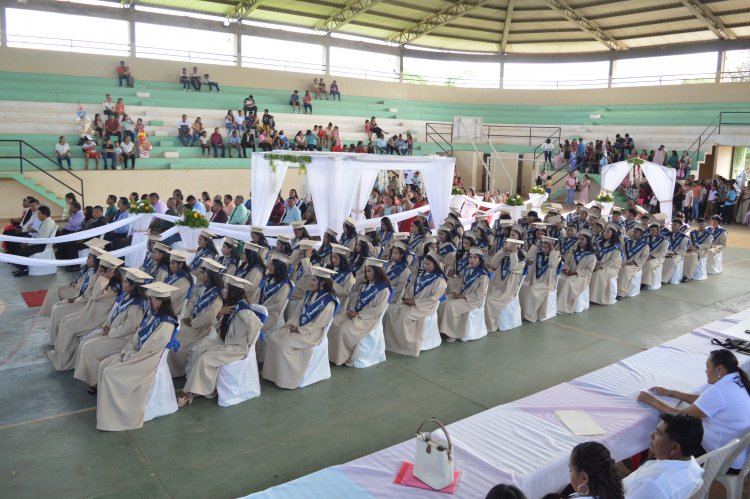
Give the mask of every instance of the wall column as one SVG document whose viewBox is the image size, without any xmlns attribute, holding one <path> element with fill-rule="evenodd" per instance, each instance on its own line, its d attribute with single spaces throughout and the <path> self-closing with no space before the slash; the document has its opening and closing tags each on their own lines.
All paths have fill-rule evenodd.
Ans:
<svg viewBox="0 0 750 499">
<path fill-rule="evenodd" d="M 721 83 L 722 75 L 723 71 L 724 73 L 725 65 L 726 51 L 719 51 L 717 55 L 717 62 L 715 80 L 716 83 Z"/>
<path fill-rule="evenodd" d="M 613 75 L 614 73 L 616 61 L 613 57 L 609 61 L 608 75 L 608 79 L 607 88 L 611 88 L 612 86 Z"/>
<path fill-rule="evenodd" d="M 499 79 L 499 89 L 503 90 L 504 84 L 504 61 L 501 60 L 500 65 L 499 72 L 500 70 Z"/>
<path fill-rule="evenodd" d="M 136 37 L 134 7 L 135 3 L 131 3 L 128 9 L 127 19 L 128 23 L 128 40 L 130 57 L 136 57 Z"/>
<path fill-rule="evenodd" d="M 6 1 L 2 0 L 0 3 L 0 43 L 3 47 L 7 46 L 7 34 L 6 11 Z"/>
<path fill-rule="evenodd" d="M 399 82 L 403 84 L 404 78 L 404 49 L 403 45 L 399 47 Z"/>
<path fill-rule="evenodd" d="M 238 20 L 234 25 L 235 46 L 236 64 L 237 67 L 242 67 L 242 26 L 241 21 Z"/>
<path fill-rule="evenodd" d="M 330 42 L 331 34 L 329 33 L 323 37 L 323 62 L 325 70 L 325 74 L 326 76 L 330 75 Z"/>
</svg>

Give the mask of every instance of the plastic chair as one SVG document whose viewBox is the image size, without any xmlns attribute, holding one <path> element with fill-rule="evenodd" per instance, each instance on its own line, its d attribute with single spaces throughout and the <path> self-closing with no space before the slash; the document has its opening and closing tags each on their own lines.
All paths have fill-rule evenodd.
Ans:
<svg viewBox="0 0 750 499">
<path fill-rule="evenodd" d="M 57 270 L 57 265 L 40 265 L 38 266 L 29 266 L 29 275 L 34 276 L 49 275 L 56 274 Z M 56 259 L 52 244 L 47 244 L 43 251 L 32 255 L 30 258 L 35 259 L 43 259 L 54 260 Z"/>
<path fill-rule="evenodd" d="M 722 447 L 697 458 L 697 462 L 703 466 L 703 480 L 700 486 L 691 495 L 688 499 L 707 499 L 709 494 L 710 488 L 712 483 L 721 472 L 727 469 L 738 446 L 740 440 L 735 438 Z"/>
<path fill-rule="evenodd" d="M 466 342 L 484 338 L 488 333 L 484 317 L 485 311 L 485 300 L 483 299 L 479 307 L 469 312 L 468 317 L 465 337 L 461 338 L 461 342 Z"/>
<path fill-rule="evenodd" d="M 662 287 L 662 283 L 663 265 L 660 265 L 655 271 L 654 269 L 653 276 L 654 284 L 648 285 L 646 289 L 650 291 L 657 290 Z"/>
<path fill-rule="evenodd" d="M 357 356 L 353 361 L 353 367 L 358 368 L 366 368 L 385 361 L 386 360 L 384 335 L 383 328 L 383 318 L 387 310 L 387 305 L 378 318 L 375 328 L 366 336 L 360 342 Z M 393 296 L 394 292 L 392 288 L 388 302 L 389 304 Z"/>
<path fill-rule="evenodd" d="M 439 304 L 445 300 L 445 295 L 442 295 L 431 314 L 424 321 L 422 344 L 420 346 L 420 351 L 427 351 L 439 347 L 442 342 L 438 327 L 438 316 L 437 311 Z"/>
<path fill-rule="evenodd" d="M 547 320 L 557 316 L 557 290 L 559 282 L 559 278 L 563 264 L 562 260 L 557 267 L 556 276 L 555 286 L 550 292 L 547 297 L 546 316 L 538 318 L 541 321 Z"/>
<path fill-rule="evenodd" d="M 285 326 L 286 322 L 284 318 L 285 312 L 289 304 L 291 296 L 295 288 L 294 284 L 290 282 L 290 290 L 286 302 L 281 308 L 277 322 L 264 329 L 264 336 L 268 338 L 271 334 Z M 262 338 L 260 342 L 256 342 L 256 350 L 258 362 L 263 362 L 265 353 L 265 342 Z"/>
<path fill-rule="evenodd" d="M 582 293 L 577 296 L 575 303 L 574 313 L 580 313 L 590 308 L 590 296 L 589 289 L 587 286 Z"/>
<path fill-rule="evenodd" d="M 717 475 L 715 479 L 725 486 L 727 499 L 741 499 L 742 495 L 745 477 L 750 473 L 750 457 L 746 459 L 738 475 L 730 475 L 726 474 L 726 469 Z M 730 464 L 728 467 L 738 458 L 740 454 L 750 446 L 750 432 L 747 432 L 739 442 L 735 451 L 727 460 Z M 750 498 L 750 490 L 749 488 L 747 498 Z"/>
<path fill-rule="evenodd" d="M 703 256 L 698 258 L 698 264 L 694 273 L 691 277 L 692 280 L 703 280 L 707 279 L 707 256 Z"/>
<path fill-rule="evenodd" d="M 594 302 L 596 303 L 607 306 L 615 304 L 618 301 L 616 300 L 617 294 L 617 276 L 610 279 L 607 285 L 608 287 L 608 293 L 605 300 L 602 302 Z"/>
<path fill-rule="evenodd" d="M 307 386 L 330 378 L 331 374 L 328 353 L 328 340 L 327 335 L 338 309 L 337 305 L 332 318 L 327 325 L 323 333 L 323 341 L 313 348 L 313 354 L 302 380 L 298 386 L 299 389 Z"/>
<path fill-rule="evenodd" d="M 673 274 L 669 280 L 669 284 L 681 284 L 682 279 L 683 277 L 683 273 L 684 263 L 685 262 L 681 261 L 675 266 Z"/>
<path fill-rule="evenodd" d="M 716 275 L 721 273 L 723 269 L 723 252 L 721 251 L 715 252 L 709 251 L 707 257 L 707 275 Z"/>
<path fill-rule="evenodd" d="M 506 307 L 500 312 L 499 321 L 499 331 L 505 331 L 522 326 L 522 318 L 519 297 L 518 298 L 520 290 L 528 274 L 528 266 L 526 266 L 523 273 L 514 296 Z"/>
<path fill-rule="evenodd" d="M 261 392 L 255 345 L 251 344 L 245 358 L 220 367 L 217 382 L 218 404 L 223 407 L 234 405 L 259 396 Z M 266 307 L 254 304 L 250 307 L 265 326 L 268 316 Z"/>
<path fill-rule="evenodd" d="M 633 277 L 631 281 L 631 285 L 626 297 L 634 297 L 639 295 L 641 290 L 642 276 L 642 270 L 639 270 Z"/>
<path fill-rule="evenodd" d="M 171 414 L 178 410 L 174 387 L 171 374 L 167 360 L 169 348 L 165 348 L 162 354 L 155 374 L 154 383 L 149 394 L 144 413 L 144 423 L 149 421 L 155 418 Z"/>
</svg>

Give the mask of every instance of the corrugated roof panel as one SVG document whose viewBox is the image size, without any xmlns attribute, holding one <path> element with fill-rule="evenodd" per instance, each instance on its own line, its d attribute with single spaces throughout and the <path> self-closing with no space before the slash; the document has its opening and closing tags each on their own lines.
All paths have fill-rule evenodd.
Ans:
<svg viewBox="0 0 750 499">
<path fill-rule="evenodd" d="M 565 31 L 571 29 L 575 29 L 579 31 L 583 31 L 578 26 L 566 20 L 562 21 L 529 22 L 516 22 L 514 18 L 511 23 L 511 32 L 523 32 L 546 31 L 553 32 L 557 30 Z"/>
<path fill-rule="evenodd" d="M 741 37 L 750 37 L 750 26 L 746 26 L 744 27 L 738 27 L 732 28 L 732 30 L 735 34 L 736 36 Z"/>
<path fill-rule="evenodd" d="M 432 48 L 441 48 L 451 50 L 487 52 L 497 52 L 498 48 L 498 43 L 488 43 L 467 41 L 458 39 L 452 39 L 427 35 L 411 42 L 414 45 L 419 45 Z"/>
<path fill-rule="evenodd" d="M 270 10 L 275 8 L 305 14 L 313 14 L 326 17 L 327 18 L 339 11 L 341 7 L 337 5 L 327 5 L 334 2 L 325 2 L 325 4 L 310 1 L 288 0 L 262 0 L 259 8 Z M 251 18 L 254 16 L 251 13 Z"/>
<path fill-rule="evenodd" d="M 491 21 L 474 20 L 462 18 L 458 18 L 449 22 L 448 25 L 465 29 L 488 29 L 498 31 L 502 31 L 503 27 L 503 20 Z"/>
<path fill-rule="evenodd" d="M 349 23 L 337 31 L 354 35 L 370 37 L 382 40 L 393 34 L 393 31 L 385 29 L 378 29 L 370 27 L 356 25 L 356 23 Z"/>
<path fill-rule="evenodd" d="M 399 6 L 398 7 L 385 4 L 374 4 L 373 8 L 368 9 L 366 13 L 374 13 L 386 18 L 395 15 L 399 17 L 412 19 L 415 23 L 431 14 L 421 10 L 411 9 Z M 355 17 L 359 17 L 361 14 Z"/>
<path fill-rule="evenodd" d="M 701 30 L 705 29 L 705 25 L 696 19 L 691 21 L 687 21 L 641 25 L 618 29 L 610 29 L 606 32 L 617 38 L 626 38 L 640 36 L 649 36 L 667 32 L 686 32 L 692 30 Z"/>
<path fill-rule="evenodd" d="M 409 21 L 390 19 L 381 15 L 368 12 L 355 17 L 352 22 L 357 22 L 369 25 L 374 25 L 392 31 L 399 31 L 407 28 L 413 25 L 414 23 Z"/>
<path fill-rule="evenodd" d="M 702 32 L 686 33 L 670 35 L 663 35 L 650 37 L 627 39 L 620 42 L 628 48 L 655 46 L 670 44 L 690 43 L 704 41 L 714 41 L 718 38 L 709 31 Z"/>
<path fill-rule="evenodd" d="M 183 0 L 144 0 L 137 3 L 140 3 L 156 7 L 189 10 L 203 12 L 209 14 L 224 15 L 232 8 L 233 4 L 226 5 L 221 3 L 209 1 Z"/>
<path fill-rule="evenodd" d="M 731 15 L 723 16 L 717 16 L 719 20 L 728 25 L 737 24 L 750 24 L 750 11 L 746 13 L 736 13 Z"/>
<path fill-rule="evenodd" d="M 658 21 L 669 22 L 673 20 L 683 20 L 696 19 L 695 16 L 688 12 L 685 8 L 680 7 L 678 8 L 669 9 L 655 13 L 634 13 L 623 16 L 615 16 L 604 18 L 599 18 L 594 21 L 600 28 L 605 28 L 622 25 L 629 25 L 638 23 Z"/>
<path fill-rule="evenodd" d="M 705 4 L 712 13 L 717 13 L 732 10 L 750 10 L 750 7 L 747 0 L 724 0 Z"/>
<path fill-rule="evenodd" d="M 499 37 L 497 32 L 491 32 L 475 30 L 470 30 L 458 28 L 452 28 L 447 26 L 443 26 L 432 31 L 431 34 L 438 36 L 453 37 L 451 36 L 485 40 L 489 42 L 493 42 L 498 43 Z"/>
<path fill-rule="evenodd" d="M 280 23 L 310 28 L 314 26 L 320 19 L 302 15 L 292 15 L 284 13 L 284 14 L 268 10 L 260 9 L 256 9 L 252 14 L 251 19 L 259 21 Z"/>
<path fill-rule="evenodd" d="M 576 53 L 603 52 L 604 45 L 595 41 L 590 42 L 562 42 L 551 44 L 509 44 L 507 47 L 507 53 L 526 54 L 533 54 L 540 53 L 545 54 L 568 53 Z"/>
<path fill-rule="evenodd" d="M 520 11 L 514 9 L 512 22 L 521 21 L 537 22 L 544 21 L 553 21 L 566 20 L 564 16 L 558 12 L 550 9 L 534 11 Z"/>
</svg>

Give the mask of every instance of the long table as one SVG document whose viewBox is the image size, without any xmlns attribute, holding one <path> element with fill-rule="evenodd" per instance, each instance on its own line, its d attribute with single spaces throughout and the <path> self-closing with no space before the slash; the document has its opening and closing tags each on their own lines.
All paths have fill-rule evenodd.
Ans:
<svg viewBox="0 0 750 499">
<path fill-rule="evenodd" d="M 597 440 L 607 446 L 616 460 L 621 460 L 648 448 L 650 435 L 658 421 L 658 412 L 636 401 L 637 392 L 656 385 L 665 386 L 688 392 L 698 392 L 705 384 L 705 363 L 710 352 L 718 347 L 710 343 L 711 338 L 750 338 L 744 331 L 750 328 L 750 309 L 707 324 L 677 338 L 570 381 L 503 405 L 482 412 L 447 426 L 454 444 L 455 467 L 462 475 L 453 498 L 483 498 L 489 489 L 499 483 L 515 484 L 532 499 L 560 489 L 568 483 L 568 458 L 573 447 L 582 441 Z M 248 496 L 255 499 L 382 498 L 398 498 L 421 499 L 441 497 L 440 493 L 393 484 L 395 476 L 403 461 L 414 461 L 415 440 L 409 440 L 342 465 L 334 466 Z M 573 435 L 554 414 L 561 409 L 585 410 L 608 433 L 598 437 L 584 437 Z M 737 354 L 744 369 L 750 368 L 750 356 Z M 669 403 L 676 404 L 676 399 L 663 398 Z"/>
</svg>

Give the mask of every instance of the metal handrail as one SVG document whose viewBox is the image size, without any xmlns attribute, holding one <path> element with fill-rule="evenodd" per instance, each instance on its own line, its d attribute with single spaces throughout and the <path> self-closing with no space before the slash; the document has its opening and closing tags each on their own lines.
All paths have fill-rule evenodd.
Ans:
<svg viewBox="0 0 750 499">
<path fill-rule="evenodd" d="M 750 126 L 750 113 L 745 111 L 722 111 L 712 120 L 687 149 L 689 158 L 697 160 L 701 149 L 712 136 L 717 133 L 721 135 L 721 126 L 734 126 L 743 125 Z M 724 121 L 724 115 L 747 115 L 749 118 L 747 121 L 736 121 L 728 122 Z"/>
<path fill-rule="evenodd" d="M 85 202 L 84 189 L 84 184 L 83 179 L 71 171 L 61 167 L 58 163 L 46 154 L 24 140 L 12 139 L 0 139 L 0 143 L 11 143 L 18 144 L 18 155 L 8 156 L 0 156 L 0 159 L 19 159 L 19 171 L 22 175 L 24 171 L 24 162 L 51 178 L 56 182 L 64 186 L 70 191 L 80 196 L 82 206 Z M 50 174 L 48 170 L 38 165 L 28 158 L 24 153 L 24 146 L 29 147 L 40 156 L 54 165 L 56 171 L 61 171 L 77 180 L 80 186 L 78 190 L 62 180 Z"/>
<path fill-rule="evenodd" d="M 452 131 L 453 125 L 448 123 L 432 122 L 425 123 L 426 137 L 426 142 L 432 141 L 439 146 L 444 153 L 452 157 L 454 149 L 452 145 Z M 446 139 L 444 135 L 433 127 L 433 125 L 439 125 L 444 126 L 449 125 L 450 127 L 451 140 Z M 442 143 L 438 142 L 433 135 L 437 135 L 442 141 Z"/>
</svg>

